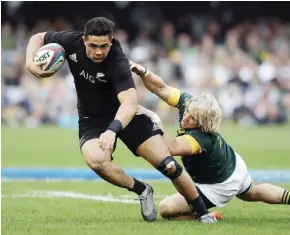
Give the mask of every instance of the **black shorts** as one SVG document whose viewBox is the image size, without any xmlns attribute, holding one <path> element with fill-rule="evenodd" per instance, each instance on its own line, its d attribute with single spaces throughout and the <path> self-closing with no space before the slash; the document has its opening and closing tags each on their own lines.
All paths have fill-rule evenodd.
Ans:
<svg viewBox="0 0 290 235">
<path fill-rule="evenodd" d="M 151 119 L 144 115 L 135 115 L 129 124 L 120 132 L 118 136 L 133 154 L 137 156 L 139 155 L 136 152 L 137 148 L 148 139 L 158 134 L 163 135 L 162 131 L 157 124 L 152 122 Z M 80 148 L 87 141 L 94 138 L 98 138 L 104 132 L 105 132 L 109 124 L 105 125 L 100 125 L 99 119 L 89 118 L 79 118 L 79 134 Z M 116 142 L 115 145 L 116 147 Z"/>
</svg>

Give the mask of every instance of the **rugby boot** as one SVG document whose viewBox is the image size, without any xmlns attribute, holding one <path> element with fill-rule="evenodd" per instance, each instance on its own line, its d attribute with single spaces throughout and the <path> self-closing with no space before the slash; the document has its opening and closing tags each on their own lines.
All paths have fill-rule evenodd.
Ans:
<svg viewBox="0 0 290 235">
<path fill-rule="evenodd" d="M 217 220 L 215 215 L 213 214 L 215 213 L 210 213 L 206 214 L 200 217 L 198 220 L 200 223 L 208 224 L 211 223 L 217 223 Z"/>
<path fill-rule="evenodd" d="M 150 185 L 146 184 L 145 184 L 146 186 L 145 190 L 139 196 L 140 203 L 141 207 L 141 212 L 142 216 L 145 221 L 152 222 L 156 220 L 157 216 L 156 208 L 155 207 L 153 195 L 154 193 L 153 189 Z"/>
</svg>

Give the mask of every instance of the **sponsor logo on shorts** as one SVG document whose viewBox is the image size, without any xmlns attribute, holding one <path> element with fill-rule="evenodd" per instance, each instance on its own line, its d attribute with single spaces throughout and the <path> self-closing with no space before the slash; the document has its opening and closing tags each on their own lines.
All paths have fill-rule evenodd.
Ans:
<svg viewBox="0 0 290 235">
<path fill-rule="evenodd" d="M 152 130 L 155 131 L 159 130 L 161 128 L 155 123 L 153 123 L 153 126 Z"/>
</svg>

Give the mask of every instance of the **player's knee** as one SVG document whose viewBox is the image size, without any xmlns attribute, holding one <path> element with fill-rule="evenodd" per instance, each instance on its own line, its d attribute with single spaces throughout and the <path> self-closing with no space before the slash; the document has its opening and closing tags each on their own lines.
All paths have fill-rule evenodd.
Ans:
<svg viewBox="0 0 290 235">
<path fill-rule="evenodd" d="M 101 169 L 104 169 L 104 165 L 105 165 L 107 161 L 102 157 L 94 156 L 95 155 L 91 155 L 87 156 L 84 156 L 85 161 L 88 166 L 95 171 L 101 171 Z"/>
<path fill-rule="evenodd" d="M 111 158 L 111 154 L 106 153 L 96 146 L 97 143 L 96 140 L 90 140 L 86 142 L 85 142 L 81 149 L 84 160 L 88 166 L 96 172 L 97 172 L 101 171 L 107 167 L 105 167 L 106 163 L 110 162 Z"/>
<path fill-rule="evenodd" d="M 165 199 L 163 199 L 159 204 L 159 210 L 161 217 L 163 217 L 165 219 L 170 219 L 173 214 L 173 206 Z"/>
<path fill-rule="evenodd" d="M 183 169 L 179 164 L 173 157 L 169 156 L 164 159 L 157 168 L 161 173 L 172 180 L 178 178 L 182 173 Z"/>
<path fill-rule="evenodd" d="M 104 152 L 99 151 L 95 152 L 93 151 L 91 152 L 83 153 L 84 160 L 89 167 L 96 172 L 100 172 L 105 170 L 106 168 L 106 164 L 110 162 L 109 161 L 106 156 Z"/>
</svg>

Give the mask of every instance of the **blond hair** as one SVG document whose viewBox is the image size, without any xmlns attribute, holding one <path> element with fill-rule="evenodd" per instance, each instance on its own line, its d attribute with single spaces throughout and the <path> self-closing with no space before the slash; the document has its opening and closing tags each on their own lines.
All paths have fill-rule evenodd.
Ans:
<svg viewBox="0 0 290 235">
<path fill-rule="evenodd" d="M 219 129 L 221 124 L 222 118 L 222 112 L 216 99 L 214 96 L 207 94 L 203 94 L 201 95 L 196 97 L 189 100 L 188 99 L 187 107 L 190 114 L 195 119 L 197 123 L 199 128 L 204 132 L 209 133 L 213 133 L 218 132 Z"/>
</svg>

